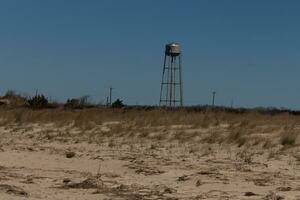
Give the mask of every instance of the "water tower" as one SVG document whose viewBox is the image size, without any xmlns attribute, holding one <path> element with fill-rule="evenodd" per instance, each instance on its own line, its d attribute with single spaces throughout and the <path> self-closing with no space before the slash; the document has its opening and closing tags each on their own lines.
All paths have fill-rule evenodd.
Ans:
<svg viewBox="0 0 300 200">
<path fill-rule="evenodd" d="M 182 55 L 180 44 L 176 43 L 170 43 L 165 45 L 165 51 L 162 78 L 160 96 L 160 106 L 166 106 L 170 107 L 183 106 L 183 91 L 182 74 L 181 53 Z"/>
</svg>

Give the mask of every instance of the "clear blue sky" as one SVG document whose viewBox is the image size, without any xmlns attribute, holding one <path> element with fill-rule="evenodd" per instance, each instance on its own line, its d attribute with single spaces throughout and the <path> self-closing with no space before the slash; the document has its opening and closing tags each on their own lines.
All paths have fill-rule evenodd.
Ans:
<svg viewBox="0 0 300 200">
<path fill-rule="evenodd" d="M 35 88 L 53 98 L 64 102 L 68 97 L 75 97 L 91 94 L 93 101 L 103 101 L 107 95 L 109 86 L 114 86 L 114 97 L 119 97 L 129 104 L 158 104 L 164 48 L 165 43 L 172 41 L 180 42 L 183 47 L 183 61 L 185 104 L 209 104 L 211 100 L 211 91 L 216 90 L 216 103 L 220 105 L 229 105 L 232 98 L 235 106 L 278 106 L 300 109 L 300 1 L 292 0 L 176 0 L 0 0 L 0 94 L 11 88 L 21 93 L 34 94 Z"/>
</svg>

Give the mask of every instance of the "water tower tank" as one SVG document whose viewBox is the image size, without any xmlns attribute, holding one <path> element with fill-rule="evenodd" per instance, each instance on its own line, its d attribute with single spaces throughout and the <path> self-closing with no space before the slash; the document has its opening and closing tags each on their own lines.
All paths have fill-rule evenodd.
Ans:
<svg viewBox="0 0 300 200">
<path fill-rule="evenodd" d="M 165 51 L 166 55 L 171 56 L 176 56 L 180 55 L 181 51 L 181 48 L 179 44 L 177 43 L 170 43 L 166 45 L 166 49 Z"/>
</svg>

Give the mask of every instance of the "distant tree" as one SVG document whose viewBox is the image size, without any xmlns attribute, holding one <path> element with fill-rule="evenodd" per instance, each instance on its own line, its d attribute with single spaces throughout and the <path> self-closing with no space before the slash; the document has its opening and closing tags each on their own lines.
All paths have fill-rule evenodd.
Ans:
<svg viewBox="0 0 300 200">
<path fill-rule="evenodd" d="M 12 97 L 17 96 L 17 93 L 13 90 L 7 90 L 5 94 L 5 97 Z"/>
<path fill-rule="evenodd" d="M 48 107 L 48 99 L 43 95 L 37 95 L 29 99 L 28 100 L 29 105 L 34 108 L 44 108 Z"/>
<path fill-rule="evenodd" d="M 67 108 L 78 109 L 80 109 L 91 106 L 93 105 L 88 101 L 89 97 L 87 94 L 86 96 L 84 96 L 77 98 L 68 99 L 64 106 Z"/>
<path fill-rule="evenodd" d="M 80 103 L 80 100 L 79 99 L 71 98 L 73 99 L 68 99 L 64 106 L 68 108 L 81 108 L 82 107 Z"/>
<path fill-rule="evenodd" d="M 112 103 L 112 107 L 115 108 L 121 108 L 125 106 L 122 100 L 118 99 L 116 101 Z"/>
<path fill-rule="evenodd" d="M 87 106 L 89 104 L 88 101 L 88 100 L 90 96 L 86 95 L 79 98 L 80 105 L 85 106 Z"/>
</svg>

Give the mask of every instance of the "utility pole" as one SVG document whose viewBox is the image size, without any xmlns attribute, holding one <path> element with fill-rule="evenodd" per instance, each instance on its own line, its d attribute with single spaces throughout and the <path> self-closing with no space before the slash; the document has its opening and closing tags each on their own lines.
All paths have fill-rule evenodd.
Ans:
<svg viewBox="0 0 300 200">
<path fill-rule="evenodd" d="M 111 86 L 109 89 L 109 102 L 111 106 L 112 104 L 112 92 L 113 88 Z"/>
<path fill-rule="evenodd" d="M 214 91 L 211 93 L 213 94 L 212 103 L 212 107 L 216 106 L 215 105 L 215 98 L 216 92 Z"/>
</svg>

